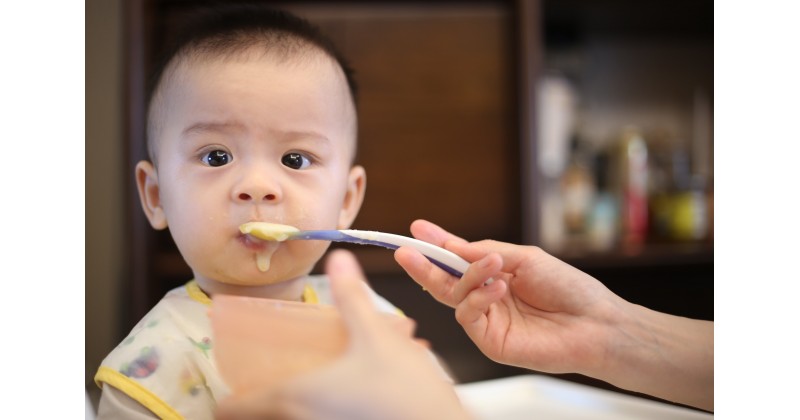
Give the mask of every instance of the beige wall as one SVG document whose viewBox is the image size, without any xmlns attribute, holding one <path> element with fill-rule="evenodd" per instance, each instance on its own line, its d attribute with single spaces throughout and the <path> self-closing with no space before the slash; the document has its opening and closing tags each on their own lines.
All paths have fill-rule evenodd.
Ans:
<svg viewBox="0 0 800 420">
<path fill-rule="evenodd" d="M 85 28 L 86 136 L 85 141 L 86 173 L 86 235 L 85 258 L 86 267 L 85 290 L 86 305 L 85 312 L 85 364 L 87 389 L 93 392 L 92 378 L 97 367 L 104 356 L 116 345 L 119 338 L 119 294 L 123 271 L 123 181 L 122 92 L 122 37 L 121 0 L 87 0 L 85 4 L 86 14 Z"/>
</svg>

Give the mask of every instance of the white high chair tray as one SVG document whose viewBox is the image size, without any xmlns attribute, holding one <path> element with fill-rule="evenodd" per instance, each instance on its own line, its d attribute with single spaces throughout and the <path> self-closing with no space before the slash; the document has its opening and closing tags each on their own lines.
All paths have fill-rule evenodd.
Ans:
<svg viewBox="0 0 800 420">
<path fill-rule="evenodd" d="M 479 419 L 493 420 L 544 419 L 554 420 L 571 419 L 607 420 L 644 419 L 665 419 L 676 420 L 713 419 L 713 414 L 580 384 L 543 375 L 531 374 L 456 385 L 456 390 L 464 405 Z"/>
</svg>

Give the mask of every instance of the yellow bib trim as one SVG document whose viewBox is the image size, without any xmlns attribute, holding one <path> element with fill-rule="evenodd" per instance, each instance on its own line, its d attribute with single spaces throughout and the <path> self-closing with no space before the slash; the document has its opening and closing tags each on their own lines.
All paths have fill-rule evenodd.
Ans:
<svg viewBox="0 0 800 420">
<path fill-rule="evenodd" d="M 211 299 L 202 290 L 198 285 L 195 280 L 190 280 L 185 286 L 189 297 L 196 301 L 205 305 L 211 305 Z M 303 288 L 302 301 L 305 303 L 311 303 L 316 304 L 320 302 L 317 294 L 313 287 L 307 284 Z"/>
<path fill-rule="evenodd" d="M 211 300 L 208 295 L 203 292 L 197 284 L 195 280 L 191 280 L 185 285 L 189 297 L 196 301 L 205 305 L 211 305 Z"/>
<path fill-rule="evenodd" d="M 159 417 L 163 419 L 184 419 L 177 411 L 162 400 L 157 396 L 136 382 L 119 372 L 101 365 L 94 379 L 97 385 L 102 388 L 102 383 L 104 382 L 118 389 L 147 408 Z"/>
<path fill-rule="evenodd" d="M 312 286 L 305 284 L 302 296 L 302 302 L 307 303 L 318 304 L 319 302 L 318 296 L 316 292 Z"/>
</svg>

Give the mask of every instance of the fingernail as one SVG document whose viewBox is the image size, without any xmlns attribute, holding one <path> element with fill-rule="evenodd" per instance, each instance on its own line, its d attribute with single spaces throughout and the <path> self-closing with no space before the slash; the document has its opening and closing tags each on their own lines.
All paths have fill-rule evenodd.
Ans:
<svg viewBox="0 0 800 420">
<path fill-rule="evenodd" d="M 353 271 L 354 262 L 352 256 L 345 252 L 337 251 L 331 253 L 328 258 L 329 258 L 327 268 L 330 271 L 337 273 L 348 273 Z"/>
<path fill-rule="evenodd" d="M 491 261 L 487 256 L 480 260 L 478 264 L 479 268 L 484 269 L 488 267 L 490 265 Z"/>
</svg>

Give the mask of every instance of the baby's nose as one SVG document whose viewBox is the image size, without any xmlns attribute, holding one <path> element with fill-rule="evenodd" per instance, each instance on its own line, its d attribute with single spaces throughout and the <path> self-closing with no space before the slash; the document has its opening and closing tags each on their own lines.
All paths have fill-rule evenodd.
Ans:
<svg viewBox="0 0 800 420">
<path fill-rule="evenodd" d="M 238 199 L 242 201 L 249 201 L 254 200 L 254 196 L 249 193 L 245 192 L 241 192 L 238 196 Z M 260 200 L 265 201 L 273 201 L 277 199 L 276 195 L 272 193 L 268 193 L 262 196 Z M 256 198 L 259 195 L 255 195 Z"/>
<path fill-rule="evenodd" d="M 274 177 L 263 171 L 252 171 L 241 178 L 232 190 L 232 199 L 239 202 L 253 203 L 276 202 L 281 199 L 282 193 L 279 181 Z"/>
</svg>

